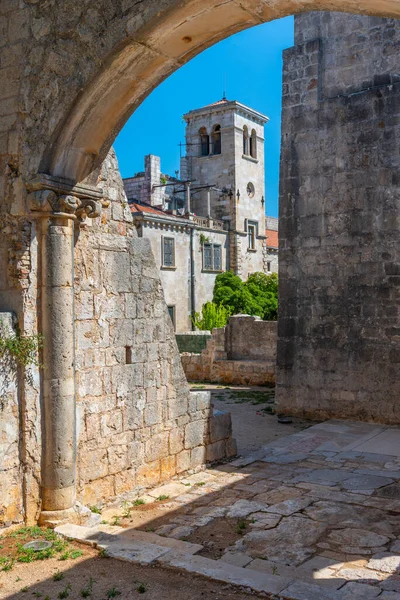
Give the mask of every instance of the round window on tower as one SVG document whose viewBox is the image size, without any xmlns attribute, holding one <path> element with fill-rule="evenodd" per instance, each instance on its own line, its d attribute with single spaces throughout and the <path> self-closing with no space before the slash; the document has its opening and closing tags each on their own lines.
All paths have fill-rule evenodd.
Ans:
<svg viewBox="0 0 400 600">
<path fill-rule="evenodd" d="M 253 184 L 254 183 L 249 182 L 247 185 L 247 191 L 248 195 L 250 198 L 254 197 L 255 192 L 255 188 Z"/>
</svg>

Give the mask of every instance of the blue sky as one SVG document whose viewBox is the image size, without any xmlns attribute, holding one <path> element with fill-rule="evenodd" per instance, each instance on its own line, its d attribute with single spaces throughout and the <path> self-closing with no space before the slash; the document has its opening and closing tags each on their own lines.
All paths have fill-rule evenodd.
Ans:
<svg viewBox="0 0 400 600">
<path fill-rule="evenodd" d="M 269 216 L 278 216 L 278 201 L 282 63 L 282 50 L 293 45 L 293 16 L 254 27 L 234 35 L 203 52 L 178 70 L 155 89 L 129 119 L 114 143 L 123 177 L 132 176 L 135 172 L 143 170 L 143 156 L 150 153 L 161 156 L 161 170 L 172 175 L 179 167 L 179 142 L 184 142 L 184 123 L 182 115 L 192 109 L 198 108 L 222 98 L 225 73 L 226 95 L 229 100 L 237 100 L 267 115 L 270 119 L 265 128 L 266 211 Z"/>
</svg>

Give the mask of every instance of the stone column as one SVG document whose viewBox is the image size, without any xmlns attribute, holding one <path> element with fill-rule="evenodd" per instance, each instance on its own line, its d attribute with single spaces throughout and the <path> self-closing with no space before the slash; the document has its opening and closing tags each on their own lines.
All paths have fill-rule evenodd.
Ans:
<svg viewBox="0 0 400 600">
<path fill-rule="evenodd" d="M 190 182 L 186 182 L 185 185 L 185 198 L 186 210 L 186 214 L 191 214 L 191 201 L 190 186 Z"/>
<path fill-rule="evenodd" d="M 76 497 L 76 410 L 75 387 L 74 294 L 74 228 L 84 216 L 94 217 L 100 215 L 100 205 L 95 201 L 65 194 L 58 194 L 52 190 L 40 190 L 31 194 L 32 215 L 41 220 L 40 235 L 40 328 L 43 340 L 41 388 L 42 392 L 42 460 L 41 491 L 42 509 L 40 519 L 42 523 L 57 522 L 68 519 L 74 520 Z"/>
<path fill-rule="evenodd" d="M 209 187 L 206 191 L 207 195 L 207 217 L 210 218 L 211 218 L 211 190 Z"/>
<path fill-rule="evenodd" d="M 42 499 L 42 511 L 57 511 L 71 508 L 75 501 L 76 429 L 75 407 L 74 346 L 74 326 L 73 251 L 74 221 L 71 217 L 48 217 L 42 219 L 40 252 L 42 273 L 40 296 L 42 333 L 44 341 L 43 346 L 42 401 L 43 410 Z"/>
</svg>

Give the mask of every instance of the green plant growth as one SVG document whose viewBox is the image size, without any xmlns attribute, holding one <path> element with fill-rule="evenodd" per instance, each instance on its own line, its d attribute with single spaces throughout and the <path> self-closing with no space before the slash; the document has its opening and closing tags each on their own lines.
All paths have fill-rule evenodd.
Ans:
<svg viewBox="0 0 400 600">
<path fill-rule="evenodd" d="M 242 536 L 247 528 L 247 522 L 244 520 L 239 520 L 237 521 L 236 532 Z"/>
<path fill-rule="evenodd" d="M 147 591 L 147 587 L 144 583 L 140 583 L 140 584 L 137 588 L 137 592 L 143 594 L 141 593 L 145 593 Z"/>
<path fill-rule="evenodd" d="M 82 588 L 81 592 L 80 593 L 81 597 L 86 598 L 91 596 L 92 592 L 93 585 L 94 581 L 92 577 L 90 577 L 90 579 L 86 587 Z"/>
<path fill-rule="evenodd" d="M 210 238 L 203 233 L 200 233 L 199 236 L 200 244 L 202 247 L 205 243 L 209 243 L 210 239 Z"/>
<path fill-rule="evenodd" d="M 125 501 L 122 503 L 123 511 L 122 517 L 125 518 L 130 518 L 131 516 L 132 506 L 126 501 Z"/>
<path fill-rule="evenodd" d="M 215 280 L 213 301 L 216 305 L 225 307 L 231 315 L 238 314 L 246 314 L 260 317 L 265 320 L 276 320 L 278 312 L 278 278 L 275 273 L 269 274 L 258 272 L 251 274 L 246 282 L 243 282 L 240 277 L 231 272 L 226 272 L 218 275 Z"/>
<path fill-rule="evenodd" d="M 39 350 L 43 344 L 43 339 L 41 335 L 34 335 L 30 336 L 22 335 L 18 332 L 12 335 L 6 336 L 2 333 L 3 329 L 0 322 L 0 359 L 12 359 L 20 366 L 26 367 L 34 365 L 36 366 L 40 366 L 38 355 Z"/>
<path fill-rule="evenodd" d="M 61 600 L 62 600 L 68 597 L 69 596 L 69 592 L 71 589 L 71 584 L 67 584 L 67 585 L 60 593 L 59 591 L 58 598 Z"/>
<path fill-rule="evenodd" d="M 145 500 L 138 498 L 140 499 L 136 499 L 133 503 L 133 506 L 140 506 L 145 504 Z"/>
<path fill-rule="evenodd" d="M 157 503 L 158 502 L 165 501 L 165 500 L 169 499 L 169 495 L 161 495 L 156 498 Z"/>
<path fill-rule="evenodd" d="M 89 505 L 89 510 L 90 509 L 92 513 L 99 514 L 101 514 L 102 510 L 98 506 L 94 505 L 90 506 Z"/>
<path fill-rule="evenodd" d="M 25 369 L 25 378 L 31 385 L 33 382 L 33 377 L 29 367 L 34 366 L 40 367 L 39 358 L 39 351 L 43 344 L 43 339 L 41 335 L 22 335 L 18 329 L 15 333 L 9 333 L 5 327 L 4 321 L 0 319 L 0 363 L 2 366 L 2 385 L 0 389 L 0 408 L 2 408 L 6 391 L 11 382 L 15 380 L 17 367 L 21 367 Z"/>
<path fill-rule="evenodd" d="M 53 581 L 60 581 L 64 578 L 64 574 L 62 572 L 58 571 L 53 575 Z"/>
<path fill-rule="evenodd" d="M 203 305 L 201 313 L 195 313 L 192 321 L 195 327 L 200 330 L 212 331 L 215 328 L 222 327 L 227 324 L 230 314 L 230 310 L 213 302 L 208 302 Z"/>
<path fill-rule="evenodd" d="M 107 591 L 107 598 L 113 598 L 121 594 L 121 592 L 117 589 L 114 587 Z"/>
</svg>

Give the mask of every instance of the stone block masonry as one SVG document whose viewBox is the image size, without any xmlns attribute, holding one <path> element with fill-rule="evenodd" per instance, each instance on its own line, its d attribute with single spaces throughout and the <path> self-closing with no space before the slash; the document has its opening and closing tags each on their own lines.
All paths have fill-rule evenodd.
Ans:
<svg viewBox="0 0 400 600">
<path fill-rule="evenodd" d="M 279 411 L 320 419 L 329 417 L 354 418 L 391 423 L 400 423 L 399 332 L 399 284 L 400 162 L 398 148 L 400 132 L 400 79 L 398 73 L 400 21 L 333 13 L 309 13 L 295 17 L 296 46 L 284 52 L 281 172 L 279 235 L 280 259 L 280 308 L 278 332 L 277 399 Z"/>
<path fill-rule="evenodd" d="M 277 323 L 272 321 L 263 321 L 257 317 L 245 315 L 235 315 L 229 319 L 227 326 L 214 329 L 205 349 L 198 353 L 181 352 L 182 365 L 189 381 L 203 381 L 242 385 L 262 385 L 275 383 L 275 369 L 277 338 Z"/>
<path fill-rule="evenodd" d="M 115 157 L 112 153 L 106 160 L 99 177 L 99 183 L 111 201 L 101 220 L 82 227 L 75 249 L 76 356 L 77 376 L 78 459 L 78 499 L 89 505 L 122 494 L 134 494 L 143 488 L 155 485 L 180 473 L 201 468 L 206 463 L 206 450 L 208 446 L 213 460 L 224 458 L 231 452 L 231 436 L 230 415 L 225 415 L 224 427 L 215 427 L 209 394 L 204 392 L 190 393 L 181 364 L 156 265 L 149 240 L 137 237 L 126 202 Z M 220 444 L 216 453 L 215 441 Z"/>
</svg>

